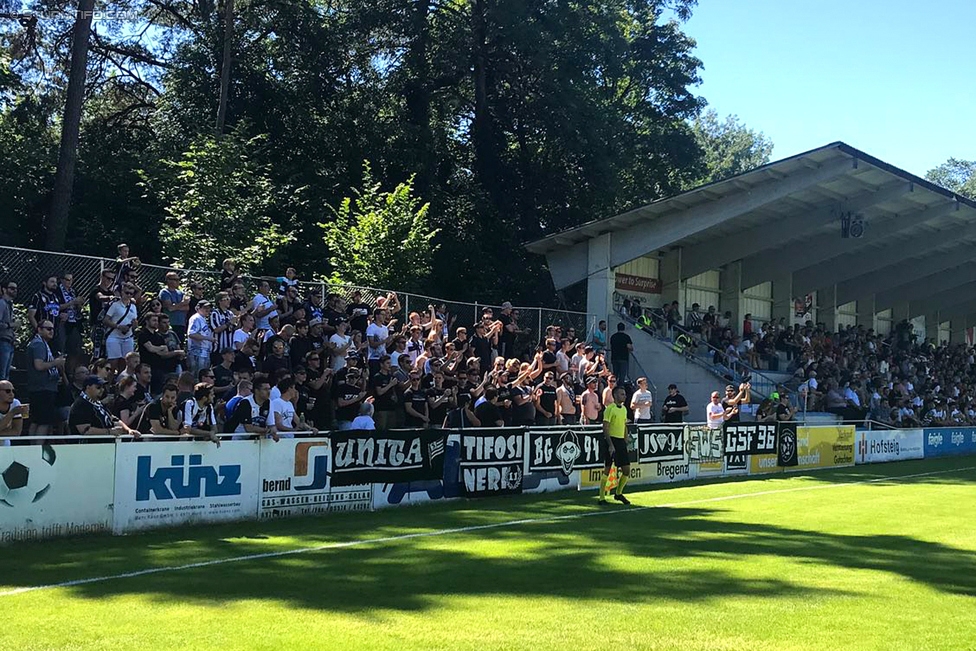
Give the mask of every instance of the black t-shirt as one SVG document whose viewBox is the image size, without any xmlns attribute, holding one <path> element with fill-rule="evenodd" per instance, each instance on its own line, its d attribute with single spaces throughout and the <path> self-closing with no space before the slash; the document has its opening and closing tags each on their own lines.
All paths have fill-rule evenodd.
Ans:
<svg viewBox="0 0 976 651">
<path fill-rule="evenodd" d="M 72 405 L 69 412 L 69 433 L 75 435 L 80 435 L 83 433 L 78 428 L 86 425 L 98 428 L 112 428 L 113 422 L 108 411 L 103 408 L 99 408 L 84 397 L 79 397 Z"/>
<path fill-rule="evenodd" d="M 475 408 L 475 415 L 480 422 L 482 427 L 496 427 L 498 421 L 503 420 L 499 408 L 494 404 L 486 400 Z"/>
<path fill-rule="evenodd" d="M 109 295 L 113 294 L 112 288 L 104 289 L 100 286 L 97 286 L 90 291 L 88 296 L 89 314 L 90 323 L 94 326 L 98 324 L 101 311 L 107 307 L 111 301 L 103 301 L 98 298 L 99 294 Z"/>
<path fill-rule="evenodd" d="M 226 269 L 221 270 L 220 286 L 220 290 L 229 293 L 235 282 L 238 276 L 236 272 L 231 272 Z"/>
<path fill-rule="evenodd" d="M 509 385 L 504 385 L 497 388 L 497 400 L 498 404 L 497 409 L 501 418 L 507 426 L 513 422 L 513 405 L 506 407 L 502 404 L 506 401 L 513 401 L 514 389 Z"/>
<path fill-rule="evenodd" d="M 262 371 L 272 378 L 282 369 L 290 373 L 291 369 L 291 361 L 289 357 L 285 356 L 279 358 L 273 355 L 269 355 L 262 363 Z"/>
<path fill-rule="evenodd" d="M 409 405 L 417 412 L 424 415 L 428 415 L 427 394 L 423 388 L 415 389 L 407 389 L 404 394 L 404 402 Z M 425 422 L 406 411 L 405 422 L 406 425 L 412 427 L 423 427 Z"/>
<path fill-rule="evenodd" d="M 370 309 L 368 305 L 360 302 L 347 304 L 346 313 L 349 318 L 351 330 L 358 330 L 365 336 L 368 323 L 368 316 Z"/>
<path fill-rule="evenodd" d="M 304 365 L 305 355 L 313 349 L 313 345 L 310 337 L 293 336 L 289 343 L 291 361 L 293 366 Z"/>
<path fill-rule="evenodd" d="M 539 402 L 542 409 L 551 414 L 555 414 L 555 407 L 557 398 L 556 393 L 557 387 L 543 384 L 538 388 L 541 390 L 542 394 Z"/>
<path fill-rule="evenodd" d="M 138 424 L 138 430 L 143 434 L 147 434 L 151 433 L 152 423 L 153 419 L 159 421 L 162 426 L 168 429 L 178 429 L 179 419 L 176 410 L 176 404 L 168 410 L 165 418 L 164 415 L 164 410 L 158 398 L 147 405 Z"/>
<path fill-rule="evenodd" d="M 543 352 L 542 361 L 543 366 L 547 366 L 556 364 L 557 360 L 555 353 L 548 351 Z"/>
<path fill-rule="evenodd" d="M 428 403 L 428 411 L 431 425 L 435 427 L 441 427 L 444 422 L 446 416 L 449 408 L 449 402 L 445 401 L 437 406 L 431 407 Z M 431 386 L 425 389 L 427 397 L 435 400 L 443 396 L 445 392 L 444 388 L 438 388 Z"/>
<path fill-rule="evenodd" d="M 388 384 L 396 380 L 390 375 L 385 375 L 381 373 L 377 373 L 370 379 L 370 386 L 375 397 L 374 402 L 374 407 L 376 411 L 391 411 L 397 408 L 399 397 L 395 388 L 391 389 L 380 395 L 377 390 L 381 388 L 385 388 Z"/>
<path fill-rule="evenodd" d="M 475 335 L 470 341 L 474 356 L 478 357 L 481 361 L 481 372 L 483 373 L 491 369 L 492 362 L 491 355 L 491 342 L 486 338 Z"/>
<path fill-rule="evenodd" d="M 723 398 L 721 402 L 723 408 L 727 411 L 739 405 L 737 403 L 726 398 Z M 740 414 L 741 413 L 737 412 L 728 418 L 726 422 L 740 422 Z"/>
<path fill-rule="evenodd" d="M 513 405 L 512 412 L 512 419 L 515 424 L 534 424 L 536 412 L 535 406 L 531 397 L 533 389 L 526 387 L 512 387 Z M 528 397 L 528 401 L 521 405 L 515 404 L 515 396 Z"/>
<path fill-rule="evenodd" d="M 338 400 L 351 400 L 355 398 L 360 394 L 361 390 L 359 386 L 350 384 L 343 382 L 337 386 L 336 393 L 337 402 L 336 417 L 337 421 L 352 421 L 358 416 L 361 402 L 358 401 L 346 406 L 338 406 Z"/>
<path fill-rule="evenodd" d="M 666 397 L 662 406 L 666 407 L 670 410 L 665 412 L 663 418 L 663 422 L 668 423 L 679 423 L 683 422 L 684 412 L 679 412 L 669 411 L 672 409 L 688 407 L 687 402 L 681 394 Z"/>
<path fill-rule="evenodd" d="M 227 368 L 222 364 L 218 364 L 211 369 L 214 374 L 214 386 L 219 389 L 229 387 L 233 382 L 233 378 L 234 372 L 232 363 L 231 368 Z"/>
<path fill-rule="evenodd" d="M 116 417 L 120 417 L 122 411 L 127 410 L 131 413 L 137 409 L 138 400 L 135 395 L 129 398 L 125 398 L 120 395 L 116 395 L 111 404 L 109 411 Z"/>
<path fill-rule="evenodd" d="M 137 351 L 140 355 L 141 361 L 149 366 L 153 370 L 161 368 L 161 357 L 155 353 L 151 352 L 145 345 L 147 343 L 155 347 L 165 347 L 165 342 L 162 336 L 157 333 L 146 328 L 142 328 L 138 331 L 137 338 Z"/>
<path fill-rule="evenodd" d="M 236 313 L 240 313 L 246 309 L 249 303 L 249 299 L 245 296 L 240 296 L 240 297 L 232 295 L 230 301 L 230 309 Z"/>
<path fill-rule="evenodd" d="M 632 344 L 631 338 L 624 332 L 618 331 L 610 337 L 609 342 L 612 360 L 625 360 L 629 359 L 629 354 L 628 345 Z"/>
<path fill-rule="evenodd" d="M 782 403 L 778 403 L 775 410 L 777 418 L 777 420 L 786 420 L 790 415 L 791 408 L 786 405 Z"/>
<path fill-rule="evenodd" d="M 332 385 L 331 381 L 326 381 L 317 390 L 311 386 L 317 381 L 321 374 L 313 369 L 307 369 L 307 381 L 309 392 L 307 408 L 308 416 L 315 426 L 321 429 L 329 424 L 330 418 L 329 409 Z"/>
<path fill-rule="evenodd" d="M 502 328 L 499 334 L 499 344 L 506 344 L 510 347 L 514 342 L 515 338 L 515 334 L 506 328 L 513 323 L 511 315 L 499 314 L 497 318 L 502 324 Z M 507 353 L 511 354 L 510 349 Z"/>
</svg>

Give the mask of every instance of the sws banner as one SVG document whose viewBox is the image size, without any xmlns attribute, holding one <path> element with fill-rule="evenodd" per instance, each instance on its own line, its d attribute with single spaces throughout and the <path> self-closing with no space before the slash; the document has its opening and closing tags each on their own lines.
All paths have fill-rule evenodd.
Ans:
<svg viewBox="0 0 976 651">
<path fill-rule="evenodd" d="M 364 431 L 348 430 L 330 433 L 332 457 L 332 486 L 348 486 L 372 483 L 390 483 L 440 479 L 442 475 L 447 432 L 418 430 Z"/>
<path fill-rule="evenodd" d="M 560 430 L 528 430 L 528 462 L 527 473 L 551 471 L 559 471 L 568 476 L 575 470 L 600 468 L 604 466 L 600 452 L 603 435 L 600 429 L 577 427 Z"/>
<path fill-rule="evenodd" d="M 470 430 L 462 433 L 459 467 L 463 493 L 470 497 L 480 497 L 517 494 L 522 492 L 523 469 L 525 462 L 525 430 L 521 428 L 503 428 L 480 432 Z"/>
<path fill-rule="evenodd" d="M 638 462 L 642 464 L 646 463 L 685 460 L 685 428 L 682 424 L 677 426 L 637 426 L 637 440 Z"/>
</svg>

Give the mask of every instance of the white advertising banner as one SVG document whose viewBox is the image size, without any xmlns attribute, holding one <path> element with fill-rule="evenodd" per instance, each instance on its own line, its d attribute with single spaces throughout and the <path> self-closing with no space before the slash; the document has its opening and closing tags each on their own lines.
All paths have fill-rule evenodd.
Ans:
<svg viewBox="0 0 976 651">
<path fill-rule="evenodd" d="M 855 458 L 856 464 L 861 464 L 920 459 L 924 458 L 924 433 L 922 429 L 912 429 L 910 430 L 888 430 L 858 431 L 856 435 Z"/>
<path fill-rule="evenodd" d="M 312 438 L 308 439 L 283 439 L 276 443 L 269 440 L 262 440 L 260 470 L 261 487 L 259 517 L 266 518 L 318 514 L 333 511 L 367 511 L 372 509 L 372 484 L 332 487 L 330 479 L 330 442 L 328 438 Z"/>
<path fill-rule="evenodd" d="M 110 442 L 81 445 L 40 444 L 0 447 L 0 544 L 5 543 L 112 530 L 113 470 L 115 462 L 115 444 Z"/>
<path fill-rule="evenodd" d="M 179 441 L 175 442 L 135 442 L 118 444 L 116 457 L 114 531 L 118 533 L 185 523 L 238 520 L 257 517 L 260 486 L 258 441 L 223 441 L 219 448 L 212 442 Z"/>
</svg>

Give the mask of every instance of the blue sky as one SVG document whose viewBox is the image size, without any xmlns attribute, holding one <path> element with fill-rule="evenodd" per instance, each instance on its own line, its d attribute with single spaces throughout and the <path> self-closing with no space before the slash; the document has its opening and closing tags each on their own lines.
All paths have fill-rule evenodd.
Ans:
<svg viewBox="0 0 976 651">
<path fill-rule="evenodd" d="M 971 32 L 976 23 L 976 0 L 935 0 L 929 3 L 901 0 L 701 0 L 683 30 L 698 41 L 697 55 L 705 63 L 699 92 L 720 115 L 737 114 L 748 126 L 764 132 L 775 143 L 774 160 L 840 140 L 919 176 L 951 157 L 976 160 L 976 72 L 976 41 Z"/>
</svg>

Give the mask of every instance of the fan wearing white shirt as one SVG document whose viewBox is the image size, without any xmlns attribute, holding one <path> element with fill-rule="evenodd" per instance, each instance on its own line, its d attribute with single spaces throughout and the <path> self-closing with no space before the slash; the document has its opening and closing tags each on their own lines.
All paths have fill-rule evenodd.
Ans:
<svg viewBox="0 0 976 651">
<path fill-rule="evenodd" d="M 252 302 L 253 314 L 256 320 L 256 328 L 259 330 L 266 330 L 270 328 L 270 319 L 277 316 L 276 305 L 268 296 L 271 291 L 270 284 L 266 279 L 259 282 L 259 289 Z"/>
<path fill-rule="evenodd" d="M 367 328 L 366 332 L 368 347 L 368 361 L 371 375 L 379 372 L 379 361 L 381 357 L 387 355 L 387 348 L 395 335 L 390 333 L 390 328 L 396 321 L 390 321 L 388 327 L 388 311 L 382 308 L 375 308 L 373 321 Z"/>
<path fill-rule="evenodd" d="M 373 419 L 374 408 L 372 402 L 365 402 L 361 404 L 359 414 L 352 422 L 350 429 L 355 430 L 375 430 L 375 423 Z"/>
<path fill-rule="evenodd" d="M 294 380 L 290 377 L 286 376 L 278 382 L 277 388 L 280 390 L 281 398 L 272 398 L 269 413 L 270 417 L 280 438 L 294 438 L 294 431 L 310 431 L 314 434 L 318 433 L 317 429 L 308 426 L 297 414 L 294 404 L 297 395 L 297 391 Z"/>
<path fill-rule="evenodd" d="M 642 377 L 637 380 L 638 390 L 632 395 L 631 406 L 634 412 L 635 423 L 648 423 L 653 422 L 652 413 L 653 401 L 653 397 L 648 388 L 647 378 Z"/>
<path fill-rule="evenodd" d="M 733 408 L 728 411 L 722 406 L 720 393 L 716 391 L 712 393 L 710 401 L 706 407 L 706 413 L 707 425 L 709 429 L 721 429 L 725 421 L 738 411 L 738 407 Z"/>
<path fill-rule="evenodd" d="M 14 387 L 12 383 L 4 379 L 0 383 L 0 437 L 21 436 L 24 422 L 23 415 L 25 410 L 19 400 L 14 397 Z M 0 446 L 7 446 L 11 444 L 9 439 L 0 440 Z"/>
<path fill-rule="evenodd" d="M 346 360 L 349 350 L 352 345 L 352 337 L 347 334 L 350 326 L 347 320 L 343 318 L 336 325 L 336 333 L 329 338 L 329 344 L 328 348 L 331 356 L 330 364 L 333 371 L 338 371 L 342 369 L 346 366 Z"/>
</svg>

